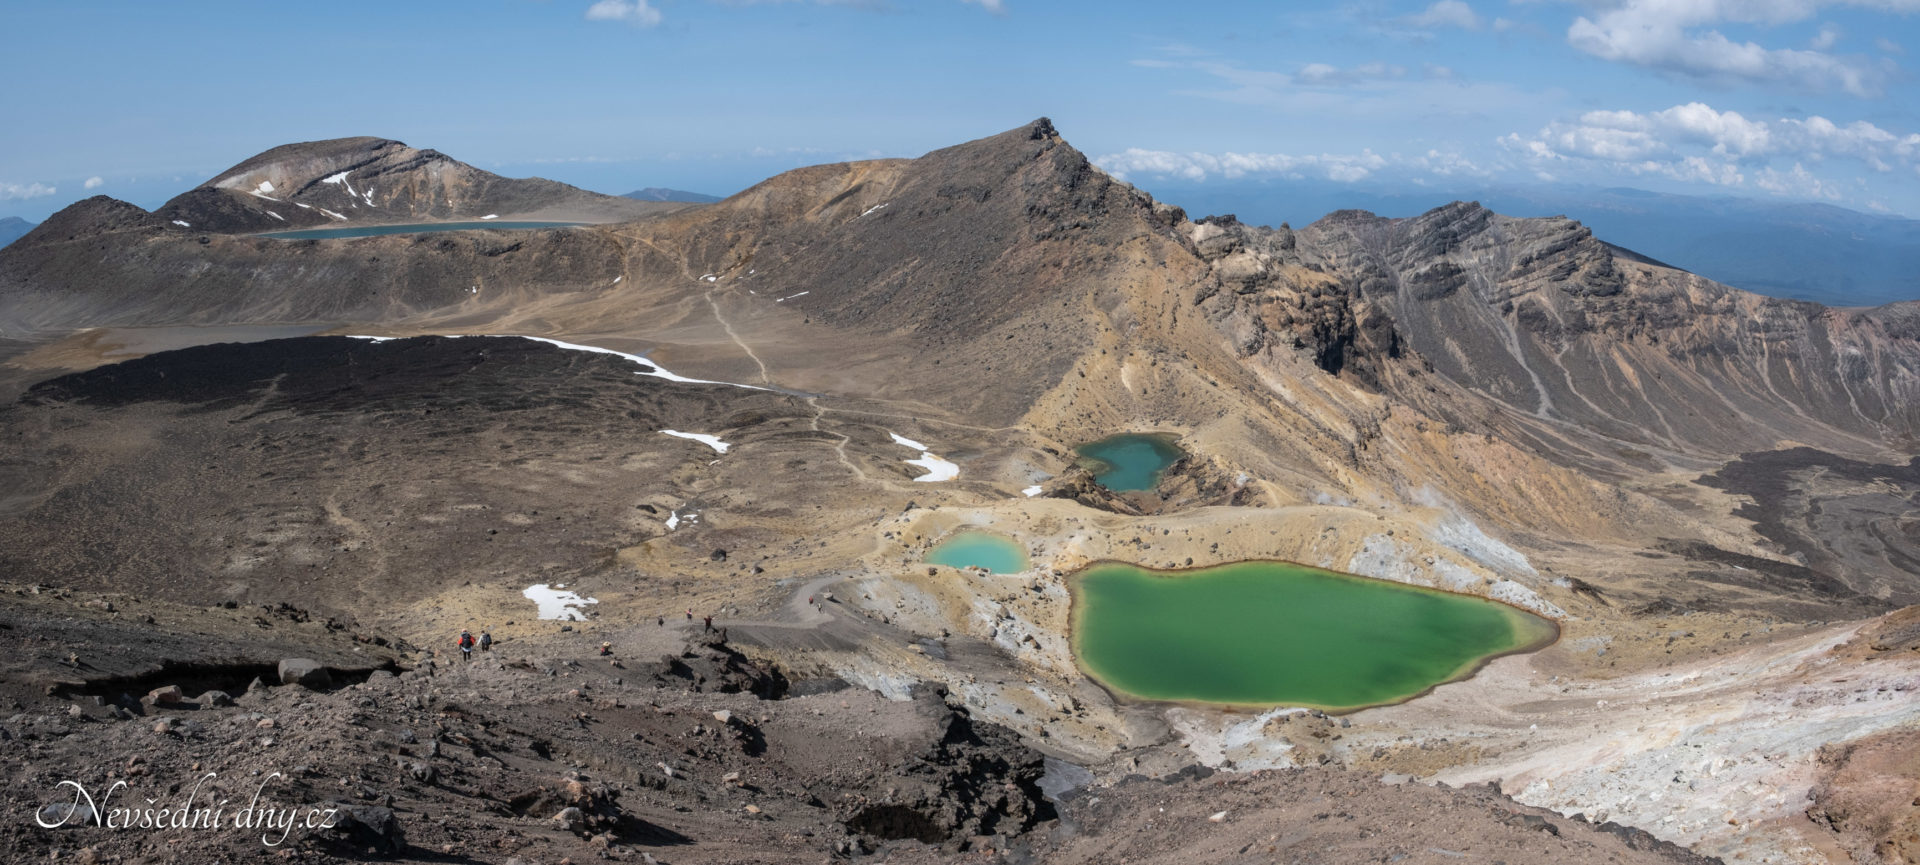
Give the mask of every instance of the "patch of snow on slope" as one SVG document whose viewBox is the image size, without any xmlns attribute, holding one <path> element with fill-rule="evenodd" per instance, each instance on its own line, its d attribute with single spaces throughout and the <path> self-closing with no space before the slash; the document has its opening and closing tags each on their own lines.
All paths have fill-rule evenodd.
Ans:
<svg viewBox="0 0 1920 865">
<path fill-rule="evenodd" d="M 808 291 L 804 291 L 784 297 L 779 298 L 774 302 L 778 303 L 810 294 L 810 290 Z"/>
<path fill-rule="evenodd" d="M 685 432 L 669 429 L 659 431 L 666 435 L 698 441 L 708 445 L 718 452 L 725 454 L 731 445 L 723 441 L 716 435 Z"/>
<path fill-rule="evenodd" d="M 182 220 L 174 219 L 176 220 L 172 220 L 173 224 L 180 225 L 178 226 L 189 228 L 191 227 L 190 223 Z"/>
<path fill-rule="evenodd" d="M 504 338 L 520 338 L 548 344 L 563 349 L 613 355 L 641 365 L 647 368 L 636 373 L 680 383 L 699 384 L 713 384 L 752 390 L 769 390 L 764 387 L 728 382 L 694 379 L 675 374 L 645 357 L 596 346 L 570 343 L 544 337 L 504 334 L 487 334 L 481 336 L 496 336 Z M 447 338 L 460 338 L 467 335 L 449 334 Z M 355 336 L 364 339 L 385 339 L 365 336 Z"/>
<path fill-rule="evenodd" d="M 348 221 L 348 218 L 343 215 L 324 208 L 319 208 L 320 212 L 332 218 L 342 221 Z"/>
<path fill-rule="evenodd" d="M 284 217 L 270 210 L 266 210 L 266 214 L 276 219 L 281 221 L 285 221 Z"/>
<path fill-rule="evenodd" d="M 597 598 L 584 598 L 571 591 L 563 591 L 561 586 L 549 586 L 545 584 L 535 584 L 524 590 L 523 595 L 536 603 L 539 611 L 538 618 L 546 620 L 581 621 L 585 618 L 577 607 L 587 604 L 598 604 Z"/>
<path fill-rule="evenodd" d="M 860 215 L 862 218 L 888 206 L 890 202 L 875 205 L 869 208 Z"/>
<path fill-rule="evenodd" d="M 492 220 L 498 218 L 498 214 L 487 214 L 479 218 L 482 220 Z"/>
<path fill-rule="evenodd" d="M 1034 497 L 1039 495 L 1043 492 L 1043 488 L 1039 485 L 1034 485 L 1023 489 L 1022 492 L 1026 497 Z"/>
<path fill-rule="evenodd" d="M 275 192 L 275 186 L 269 181 L 263 180 L 257 185 L 256 189 L 259 193 L 268 194 Z"/>
<path fill-rule="evenodd" d="M 927 473 L 915 478 L 916 482 L 938 482 L 950 480 L 958 476 L 959 469 L 957 465 L 927 452 L 927 446 L 918 442 L 890 432 L 890 435 L 895 443 L 921 452 L 921 458 L 903 461 L 908 464 L 926 469 Z"/>
</svg>

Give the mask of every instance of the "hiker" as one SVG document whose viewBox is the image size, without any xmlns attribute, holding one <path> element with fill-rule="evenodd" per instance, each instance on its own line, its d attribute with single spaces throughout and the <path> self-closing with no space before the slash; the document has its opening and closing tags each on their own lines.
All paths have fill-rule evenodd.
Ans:
<svg viewBox="0 0 1920 865">
<path fill-rule="evenodd" d="M 688 608 L 686 612 L 686 617 L 688 621 L 692 621 L 694 617 L 692 609 Z"/>
<path fill-rule="evenodd" d="M 599 654 L 601 656 L 612 656 L 612 642 L 603 642 L 600 647 Z"/>
<path fill-rule="evenodd" d="M 712 624 L 712 617 L 707 615 L 704 619 L 704 624 L 705 632 L 711 632 L 714 630 Z"/>
<path fill-rule="evenodd" d="M 479 649 L 483 652 L 489 651 L 493 641 L 489 631 L 483 629 L 478 643 Z"/>
<path fill-rule="evenodd" d="M 657 619 L 657 623 L 659 627 L 664 627 L 664 616 L 658 616 Z"/>
<path fill-rule="evenodd" d="M 462 653 L 463 662 L 467 662 L 471 660 L 471 656 L 475 642 L 474 638 L 468 630 L 463 629 L 460 634 L 457 645 Z"/>
</svg>

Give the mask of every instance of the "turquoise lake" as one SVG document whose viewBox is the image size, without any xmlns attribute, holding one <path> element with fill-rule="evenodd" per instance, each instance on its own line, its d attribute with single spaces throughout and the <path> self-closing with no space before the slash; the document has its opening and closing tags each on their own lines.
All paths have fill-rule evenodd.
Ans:
<svg viewBox="0 0 1920 865">
<path fill-rule="evenodd" d="M 1186 453 L 1176 443 L 1175 437 L 1161 434 L 1120 434 L 1075 447 L 1075 451 L 1094 474 L 1095 480 L 1106 488 L 1117 492 L 1150 490 L 1156 487 L 1165 469 L 1179 460 Z"/>
</svg>

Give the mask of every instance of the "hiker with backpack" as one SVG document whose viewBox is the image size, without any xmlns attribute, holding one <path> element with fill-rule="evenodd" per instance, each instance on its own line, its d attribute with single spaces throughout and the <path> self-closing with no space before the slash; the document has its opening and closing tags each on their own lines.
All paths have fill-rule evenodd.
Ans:
<svg viewBox="0 0 1920 865">
<path fill-rule="evenodd" d="M 457 644 L 462 654 L 463 662 L 470 662 L 475 641 L 469 630 L 463 629 L 460 634 Z"/>
</svg>

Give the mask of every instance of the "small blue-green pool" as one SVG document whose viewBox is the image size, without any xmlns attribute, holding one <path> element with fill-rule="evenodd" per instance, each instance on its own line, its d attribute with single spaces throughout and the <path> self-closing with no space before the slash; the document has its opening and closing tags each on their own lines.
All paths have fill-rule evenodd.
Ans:
<svg viewBox="0 0 1920 865">
<path fill-rule="evenodd" d="M 1011 539 L 990 532 L 967 530 L 955 533 L 935 545 L 926 556 L 926 562 L 958 568 L 980 567 L 994 573 L 1017 573 L 1028 569 L 1029 561 L 1022 547 Z"/>
<path fill-rule="evenodd" d="M 1117 492 L 1151 490 L 1156 487 L 1165 469 L 1179 460 L 1185 453 L 1175 442 L 1175 437 L 1161 434 L 1120 434 L 1075 447 L 1075 451 L 1094 474 L 1095 480 L 1103 486 Z"/>
</svg>

